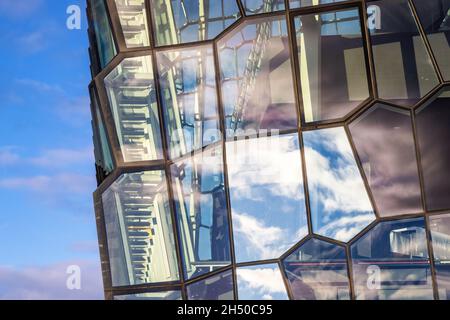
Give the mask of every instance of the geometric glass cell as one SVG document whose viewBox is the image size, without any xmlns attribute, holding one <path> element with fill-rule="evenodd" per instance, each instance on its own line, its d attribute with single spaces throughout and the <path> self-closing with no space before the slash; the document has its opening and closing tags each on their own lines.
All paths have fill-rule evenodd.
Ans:
<svg viewBox="0 0 450 320">
<path fill-rule="evenodd" d="M 116 54 L 116 49 L 114 39 L 109 22 L 108 15 L 104 0 L 91 0 L 90 2 L 91 6 L 90 7 L 92 18 L 93 28 L 95 32 L 97 52 L 100 65 L 102 69 L 113 59 Z"/>
<path fill-rule="evenodd" d="M 296 129 L 298 125 L 291 66 L 286 20 L 284 15 L 279 17 L 267 17 L 255 19 L 244 22 L 220 39 L 217 44 L 219 57 L 222 97 L 225 116 L 225 126 L 227 138 L 231 139 L 237 136 L 251 136 L 261 132 L 291 129 Z"/>
<path fill-rule="evenodd" d="M 328 4 L 345 1 L 346 0 L 289 0 L 289 6 L 291 9 L 303 7 L 314 6 L 319 5 Z"/>
<path fill-rule="evenodd" d="M 446 88 L 416 110 L 416 120 L 418 139 L 420 150 L 421 160 L 427 208 L 430 211 L 450 209 L 450 143 L 450 89 Z"/>
<path fill-rule="evenodd" d="M 418 300 L 433 300 L 433 291 L 424 218 L 406 220 L 381 222 L 353 244 L 351 248 L 353 267 L 353 274 L 356 300 L 403 300 L 407 299 Z"/>
<path fill-rule="evenodd" d="M 342 127 L 303 132 L 303 136 L 305 148 L 305 155 L 312 221 L 312 225 L 314 233 L 344 242 L 349 241 L 371 223 L 375 218 L 372 206 L 362 178 L 345 131 Z"/>
<path fill-rule="evenodd" d="M 218 146 L 206 149 L 203 153 L 175 162 L 171 167 L 172 182 L 179 233 L 185 278 L 191 279 L 226 266 L 230 265 L 231 261 L 230 244 L 230 231 L 227 212 L 227 203 L 224 182 L 222 148 Z"/>
<path fill-rule="evenodd" d="M 422 212 L 421 194 L 417 160 L 410 112 L 381 104 L 377 104 L 353 122 L 350 126 L 351 135 L 373 194 L 380 216 L 392 216 L 404 214 L 410 214 Z"/>
<path fill-rule="evenodd" d="M 441 300 L 450 300 L 450 213 L 445 215 L 441 215 L 431 216 L 429 219 L 433 251 L 436 276 L 439 298 Z"/>
<path fill-rule="evenodd" d="M 112 71 L 105 77 L 104 82 L 115 124 L 116 131 L 121 149 L 124 162 L 134 162 L 156 160 L 162 158 L 162 145 L 157 103 L 151 56 L 141 56 L 143 57 L 126 58 Z"/>
<path fill-rule="evenodd" d="M 179 279 L 175 244 L 165 176 L 164 171 L 148 171 L 142 172 L 125 174 L 119 177 L 102 195 L 102 200 L 108 247 L 112 281 L 113 286 L 124 286 L 175 281 Z"/>
<path fill-rule="evenodd" d="M 212 46 L 201 46 L 188 49 L 162 51 L 157 53 L 160 86 L 162 99 L 161 103 L 165 119 L 167 142 L 170 152 L 170 157 L 175 158 L 199 149 L 220 140 L 219 122 L 213 52 Z"/>
<path fill-rule="evenodd" d="M 239 300 L 289 300 L 288 296 L 281 272 L 277 264 L 269 264 L 267 265 L 261 265 L 237 268 L 237 284 Z"/>
<path fill-rule="evenodd" d="M 350 292 L 345 248 L 320 240 L 314 238 L 309 240 L 283 261 L 285 271 L 294 299 L 299 300 L 350 300 Z"/>
<path fill-rule="evenodd" d="M 233 228 L 236 262 L 243 262 L 265 260 L 278 258 L 308 234 L 300 151 L 297 133 L 279 136 L 263 137 L 256 139 L 231 141 L 227 143 L 227 156 L 230 197 L 233 222 Z"/>
<path fill-rule="evenodd" d="M 234 300 L 233 279 L 233 275 L 231 270 L 225 272 L 197 282 L 187 286 L 187 292 L 188 300 Z"/>
<path fill-rule="evenodd" d="M 182 300 L 181 292 L 179 291 L 163 291 L 159 292 L 150 292 L 134 294 L 120 295 L 116 295 L 114 296 L 114 300 L 124 301 L 128 300 L 135 301 L 156 300 L 154 301 L 163 300 Z"/>
<path fill-rule="evenodd" d="M 127 48 L 145 47 L 150 45 L 146 9 L 145 0 L 115 0 L 116 5 L 121 25 Z"/>
<path fill-rule="evenodd" d="M 371 25 L 370 31 L 379 95 L 381 99 L 404 106 L 412 106 L 436 86 L 439 82 L 432 63 L 411 10 L 408 0 L 377 0 L 367 2 L 367 6 L 377 8 L 373 14 L 379 14 L 380 22 Z"/>
<path fill-rule="evenodd" d="M 307 14 L 295 17 L 294 21 L 295 25 L 297 45 L 299 83 L 301 91 L 303 119 L 307 123 L 311 122 L 336 120 L 344 117 L 370 97 L 366 70 L 367 70 L 364 45 L 358 9 L 347 9 L 333 12 Z"/>
<path fill-rule="evenodd" d="M 190 42 L 203 41 L 215 38 L 224 30 L 236 21 L 240 16 L 240 12 L 238 7 L 236 1 L 224 0 L 206 0 L 202 1 L 194 0 L 151 0 L 150 2 L 154 24 L 154 33 L 157 46 L 171 45 Z"/>
<path fill-rule="evenodd" d="M 284 0 L 268 0 L 270 1 L 264 0 L 241 0 L 243 6 L 247 15 L 251 15 L 285 10 L 285 5 Z"/>
</svg>

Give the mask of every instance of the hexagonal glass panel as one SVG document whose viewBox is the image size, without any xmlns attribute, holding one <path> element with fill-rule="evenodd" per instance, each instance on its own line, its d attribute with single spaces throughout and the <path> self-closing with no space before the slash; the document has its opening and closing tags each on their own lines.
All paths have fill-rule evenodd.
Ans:
<svg viewBox="0 0 450 320">
<path fill-rule="evenodd" d="M 171 166 L 171 171 L 174 197 L 176 208 L 183 261 L 185 273 L 185 278 L 190 279 L 226 266 L 231 263 L 230 242 L 230 230 L 228 221 L 227 204 L 224 182 L 222 146 L 207 148 L 202 154 L 198 154 L 193 157 L 178 161 Z"/>
<path fill-rule="evenodd" d="M 162 158 L 162 145 L 156 93 L 155 89 L 151 56 L 141 56 L 143 57 L 128 58 L 124 59 L 104 80 L 105 86 L 114 120 L 123 158 L 125 162 L 131 162 L 155 160 Z"/>
<path fill-rule="evenodd" d="M 349 281 L 345 248 L 320 240 L 314 238 L 309 240 L 284 260 L 284 270 L 290 286 L 293 297 L 297 300 L 349 300 L 350 296 Z"/>
<path fill-rule="evenodd" d="M 407 0 L 377 0 L 375 1 L 368 1 L 367 5 L 372 7 L 374 16 L 378 15 L 379 23 L 369 24 L 378 89 L 380 98 L 399 105 L 410 106 L 416 103 L 439 83 L 437 76 L 413 16 Z"/>
<path fill-rule="evenodd" d="M 417 160 L 410 112 L 400 109 L 381 104 L 377 104 L 368 111 L 355 120 L 350 126 L 351 134 L 379 212 L 381 216 L 392 216 L 396 215 L 418 213 L 423 211 L 422 204 Z"/>
<path fill-rule="evenodd" d="M 166 135 L 171 157 L 176 158 L 192 151 L 197 150 L 220 139 L 217 99 L 213 51 L 210 45 L 185 49 L 157 52 L 159 74 L 159 78 L 166 129 Z"/>
<path fill-rule="evenodd" d="M 90 8 L 92 17 L 93 27 L 95 33 L 96 39 L 96 43 L 98 58 L 100 63 L 100 67 L 103 68 L 111 61 L 116 54 L 116 49 L 114 40 L 110 25 L 106 6 L 104 0 L 90 0 Z"/>
<path fill-rule="evenodd" d="M 270 12 L 276 11 L 280 11 L 285 10 L 285 5 L 284 0 L 240 0 L 244 8 L 247 15 L 251 15 Z"/>
<path fill-rule="evenodd" d="M 233 275 L 231 270 L 225 272 L 200 281 L 187 286 L 187 290 L 188 300 L 234 300 L 233 283 Z"/>
<path fill-rule="evenodd" d="M 328 4 L 345 1 L 347 0 L 289 0 L 289 6 L 291 9 L 303 7 L 314 6 L 319 5 Z"/>
<path fill-rule="evenodd" d="M 277 264 L 270 264 L 266 265 L 262 265 L 237 268 L 237 280 L 238 296 L 239 300 L 287 300 L 289 299 L 280 269 Z"/>
<path fill-rule="evenodd" d="M 145 47 L 150 45 L 148 29 L 148 25 L 145 0 L 115 0 L 116 5 L 125 41 L 128 48 Z"/>
<path fill-rule="evenodd" d="M 227 137 L 250 135 L 265 130 L 272 130 L 295 129 L 298 125 L 293 83 L 291 75 L 291 63 L 289 49 L 289 42 L 285 17 L 266 17 L 245 21 L 239 27 L 234 29 L 218 42 L 219 58 L 221 70 L 221 78 L 222 96 L 225 112 L 225 125 Z"/>
<path fill-rule="evenodd" d="M 430 265 L 428 255 L 425 222 L 423 218 L 407 220 L 383 222 L 377 225 L 361 238 L 354 243 L 351 248 L 355 292 L 357 300 L 399 300 L 410 299 L 414 300 L 433 299 L 433 292 Z"/>
<path fill-rule="evenodd" d="M 304 132 L 305 158 L 308 177 L 308 182 L 313 229 L 314 233 L 345 242 L 350 240 L 372 222 L 375 218 L 372 206 L 346 134 L 343 128 L 326 129 Z"/>
<path fill-rule="evenodd" d="M 431 216 L 429 219 L 433 249 L 434 261 L 439 297 L 442 300 L 450 300 L 450 213 L 445 215 Z"/>
<path fill-rule="evenodd" d="M 440 70 L 446 80 L 450 82 L 450 59 L 448 58 L 450 55 L 450 2 L 446 0 L 429 0 L 425 1 L 421 0 L 412 0 L 415 6 L 420 19 L 421 24 L 427 36 L 436 59 L 440 68 Z"/>
<path fill-rule="evenodd" d="M 230 195 L 233 222 L 236 262 L 243 262 L 272 259 L 277 258 L 298 242 L 308 233 L 302 173 L 302 165 L 297 134 L 292 134 L 231 142 L 227 142 L 227 159 Z"/>
<path fill-rule="evenodd" d="M 450 178 L 450 125 L 450 88 L 446 88 L 425 104 L 416 111 L 416 120 L 422 167 L 427 207 L 428 210 L 441 210 L 450 208 Z"/>
<path fill-rule="evenodd" d="M 238 7 L 236 1 L 224 0 L 205 0 L 201 1 L 195 0 L 150 0 L 154 25 L 154 33 L 157 46 L 170 45 L 213 39 L 237 20 L 240 18 L 240 12 Z"/>
<path fill-rule="evenodd" d="M 179 291 L 163 291 L 161 292 L 150 292 L 134 294 L 122 295 L 118 295 L 114 296 L 114 300 L 119 300 L 123 301 L 130 300 L 136 301 L 141 300 L 143 301 L 148 300 L 182 300 L 181 292 Z"/>
<path fill-rule="evenodd" d="M 308 14 L 295 17 L 295 27 L 297 38 L 297 51 L 300 69 L 298 70 L 302 101 L 303 120 L 307 123 L 328 120 L 340 119 L 356 108 L 369 97 L 368 81 L 366 72 L 367 68 L 359 14 L 358 9 L 346 9 L 338 11 L 316 14 Z"/>
<path fill-rule="evenodd" d="M 113 286 L 124 286 L 175 281 L 179 279 L 175 244 L 165 176 L 164 171 L 148 171 L 144 172 L 125 174 L 119 177 L 102 195 L 102 200 L 106 230 L 111 273 Z"/>
</svg>

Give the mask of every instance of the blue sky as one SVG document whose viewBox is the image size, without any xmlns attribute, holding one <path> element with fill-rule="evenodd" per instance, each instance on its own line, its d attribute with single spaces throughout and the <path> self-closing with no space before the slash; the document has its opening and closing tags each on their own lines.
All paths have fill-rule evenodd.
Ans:
<svg viewBox="0 0 450 320">
<path fill-rule="evenodd" d="M 92 193 L 96 188 L 88 92 L 87 87 L 90 81 L 88 52 L 87 27 L 84 0 L 0 0 L 0 38 L 1 42 L 0 59 L 2 63 L 0 85 L 0 199 L 1 207 L 0 224 L 0 298 L 26 299 L 31 298 L 79 298 L 94 299 L 103 298 L 92 197 Z M 66 267 L 76 264 L 82 268 L 82 290 L 72 291 L 66 289 Z M 66 8 L 70 5 L 80 5 L 83 17 L 81 30 L 67 30 L 66 25 Z"/>
</svg>

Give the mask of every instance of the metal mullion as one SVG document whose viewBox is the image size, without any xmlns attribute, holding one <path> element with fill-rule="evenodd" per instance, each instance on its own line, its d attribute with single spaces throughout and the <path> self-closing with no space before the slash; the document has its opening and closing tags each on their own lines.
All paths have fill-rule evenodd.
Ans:
<svg viewBox="0 0 450 320">
<path fill-rule="evenodd" d="M 115 0 L 103 0 L 106 2 L 106 6 L 108 13 L 108 17 L 112 31 L 113 36 L 117 50 L 117 53 L 125 51 L 127 48 L 123 31 Z"/>
<path fill-rule="evenodd" d="M 277 258 L 275 259 L 267 259 L 263 260 L 253 261 L 244 262 L 236 263 L 236 268 L 243 268 L 250 267 L 267 265 L 274 264 L 278 264 L 280 261 L 279 257 L 277 260 Z"/>
<path fill-rule="evenodd" d="M 379 220 L 380 223 L 387 222 L 399 221 L 406 220 L 414 219 L 425 218 L 426 217 L 426 213 L 422 212 L 423 213 L 410 214 L 406 214 L 391 216 L 381 217 Z"/>
<path fill-rule="evenodd" d="M 222 146 L 222 141 L 216 141 L 212 143 L 202 147 L 201 149 L 196 149 L 181 155 L 182 156 L 174 157 L 169 157 L 171 158 L 167 160 L 167 165 L 171 166 L 178 163 L 183 161 L 187 161 L 193 158 L 198 155 L 202 155 L 205 152 L 209 151 L 209 149 L 213 149 Z"/>
<path fill-rule="evenodd" d="M 333 244 L 337 246 L 344 247 L 346 246 L 346 242 L 345 242 L 331 238 L 329 237 L 314 233 L 311 237 L 321 241 Z"/>
<path fill-rule="evenodd" d="M 242 0 L 235 0 L 239 9 L 241 17 L 242 18 L 246 18 L 247 14 L 246 15 L 246 11 L 241 1 Z M 224 1 L 228 1 L 230 0 L 226 0 Z"/>
<path fill-rule="evenodd" d="M 286 292 L 288 296 L 289 300 L 295 300 L 293 292 L 289 281 L 285 271 L 284 266 L 281 260 L 279 261 L 278 262 L 278 267 L 281 274 L 282 279 L 285 287 Z"/>
<path fill-rule="evenodd" d="M 154 48 L 154 51 L 158 52 L 165 51 L 176 50 L 180 51 L 184 49 L 192 49 L 198 47 L 212 45 L 215 41 L 210 39 L 211 40 L 200 40 L 189 42 L 183 43 L 179 43 L 168 45 L 161 45 Z"/>
<path fill-rule="evenodd" d="M 280 257 L 280 261 L 282 262 L 296 251 L 307 242 L 315 237 L 311 234 L 309 234 L 303 238 L 290 248 Z"/>
<path fill-rule="evenodd" d="M 430 267 L 431 276 L 432 280 L 432 284 L 434 300 L 439 300 L 439 295 L 437 278 L 435 264 L 434 253 L 434 249 L 432 243 L 432 238 L 429 220 L 429 216 L 425 216 L 424 219 L 425 219 L 425 223 L 426 237 Z"/>
<path fill-rule="evenodd" d="M 104 291 L 111 291 L 114 295 L 135 294 L 151 292 L 160 292 L 167 291 L 180 290 L 182 285 L 179 283 L 170 282 L 172 283 L 165 283 L 145 284 L 133 285 L 118 287 L 113 287 L 110 289 Z"/>
<path fill-rule="evenodd" d="M 415 110 L 423 106 L 423 104 L 430 100 L 439 93 L 441 93 L 439 92 L 447 86 L 444 84 L 439 84 L 435 87 L 419 100 L 416 104 L 412 106 L 412 109 Z"/>
<path fill-rule="evenodd" d="M 427 216 L 433 216 L 446 215 L 450 214 L 450 211 L 448 210 L 431 210 L 427 212 Z"/>
<path fill-rule="evenodd" d="M 350 0 L 348 1 L 336 2 L 316 5 L 304 7 L 294 8 L 289 10 L 289 15 L 294 17 L 299 15 L 310 14 L 318 14 L 325 13 L 331 11 L 338 11 L 350 8 L 355 8 L 361 4 L 363 0 Z"/>
<path fill-rule="evenodd" d="M 351 300 L 356 300 L 356 292 L 354 278 L 353 267 L 353 263 L 352 258 L 351 249 L 350 245 L 346 245 L 345 248 L 346 255 L 347 271 L 349 283 L 350 299 Z"/>
<path fill-rule="evenodd" d="M 201 275 L 190 279 L 185 281 L 184 284 L 186 286 L 203 281 L 216 276 L 220 275 L 229 271 L 233 268 L 231 264 L 226 266 L 225 266 L 207 273 L 205 273 Z"/>
<path fill-rule="evenodd" d="M 371 230 L 381 222 L 381 218 L 377 219 L 376 219 L 363 229 L 355 236 L 349 241 L 347 242 L 347 246 L 351 247 L 352 245 L 358 241 L 364 236 Z"/>
</svg>

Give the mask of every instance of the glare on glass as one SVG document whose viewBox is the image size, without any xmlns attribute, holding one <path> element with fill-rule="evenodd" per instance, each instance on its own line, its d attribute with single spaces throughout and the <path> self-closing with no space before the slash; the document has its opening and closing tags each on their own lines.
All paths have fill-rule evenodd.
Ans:
<svg viewBox="0 0 450 320">
<path fill-rule="evenodd" d="M 443 215 L 431 216 L 429 219 L 433 251 L 435 268 L 439 299 L 444 300 L 450 300 L 450 214 Z"/>
<path fill-rule="evenodd" d="M 285 10 L 285 5 L 284 0 L 241 0 L 242 3 L 244 8 L 247 15 L 251 15 L 270 12 L 277 11 Z"/>
<path fill-rule="evenodd" d="M 145 0 L 115 0 L 116 5 L 125 41 L 128 48 L 144 47 L 150 45 Z"/>
<path fill-rule="evenodd" d="M 225 272 L 197 282 L 187 286 L 187 292 L 188 300 L 234 300 L 233 281 L 233 275 L 231 270 Z"/>
<path fill-rule="evenodd" d="M 143 300 L 141 301 L 150 300 L 182 300 L 181 292 L 179 291 L 163 291 L 161 292 L 156 292 L 140 293 L 136 294 L 118 295 L 114 296 L 114 300 Z"/>
</svg>

